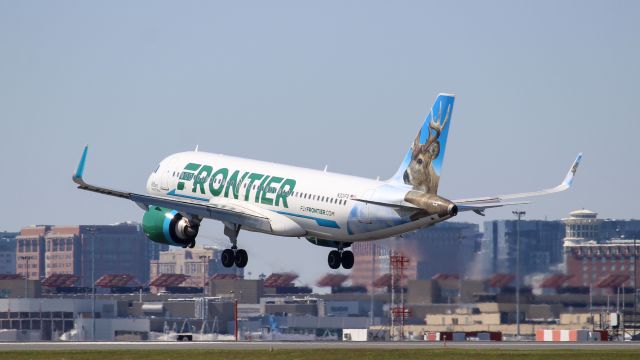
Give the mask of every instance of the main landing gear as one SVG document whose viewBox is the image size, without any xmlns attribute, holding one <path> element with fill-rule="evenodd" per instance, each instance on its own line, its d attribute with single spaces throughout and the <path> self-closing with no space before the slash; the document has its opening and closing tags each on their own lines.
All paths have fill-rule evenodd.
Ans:
<svg viewBox="0 0 640 360">
<path fill-rule="evenodd" d="M 341 265 L 345 269 L 350 269 L 353 267 L 355 259 L 352 251 L 346 250 L 340 248 L 337 250 L 333 250 L 329 252 L 328 257 L 328 264 L 331 269 L 338 269 Z"/>
<path fill-rule="evenodd" d="M 224 234 L 229 237 L 230 242 L 232 243 L 232 247 L 223 251 L 221 255 L 221 261 L 224 267 L 230 268 L 235 264 L 239 268 L 243 268 L 247 265 L 248 261 L 248 253 L 243 249 L 238 249 L 237 244 L 237 237 L 240 230 L 240 225 L 232 224 L 225 223 Z"/>
<path fill-rule="evenodd" d="M 182 245 L 182 248 L 194 248 L 196 244 L 195 238 L 193 241 L 192 239 L 189 243 L 185 244 Z"/>
</svg>

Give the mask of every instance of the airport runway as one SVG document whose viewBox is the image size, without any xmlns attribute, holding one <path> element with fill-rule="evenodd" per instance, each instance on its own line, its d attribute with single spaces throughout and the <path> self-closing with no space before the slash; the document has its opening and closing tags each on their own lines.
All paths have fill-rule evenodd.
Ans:
<svg viewBox="0 0 640 360">
<path fill-rule="evenodd" d="M 238 350 L 317 349 L 330 348 L 337 349 L 436 349 L 445 347 L 443 342 L 420 342 L 416 341 L 408 342 L 226 342 L 148 342 L 19 342 L 0 343 L 0 351 L 19 350 L 134 350 L 152 349 L 157 350 L 182 349 L 215 349 Z M 640 342 L 593 342 L 589 343 L 531 342 L 447 342 L 446 348 L 469 349 L 502 349 L 506 350 L 555 349 L 621 349 L 640 350 Z"/>
</svg>

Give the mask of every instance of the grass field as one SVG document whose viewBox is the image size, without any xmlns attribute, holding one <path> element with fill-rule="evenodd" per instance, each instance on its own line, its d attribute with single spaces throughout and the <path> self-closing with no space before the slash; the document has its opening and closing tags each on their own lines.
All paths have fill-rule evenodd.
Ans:
<svg viewBox="0 0 640 360">
<path fill-rule="evenodd" d="M 40 351 L 12 351 L 0 352 L 0 359 L 20 360 L 25 359 L 69 360 L 84 359 L 127 360 L 173 360 L 230 359 L 234 360 L 251 359 L 260 360 L 264 359 L 285 360 L 312 359 L 358 360 L 373 359 L 405 360 L 416 359 L 515 359 L 542 359 L 546 360 L 567 359 L 578 359 L 582 360 L 599 359 L 614 359 L 618 360 L 633 359 L 640 359 L 640 353 L 636 350 L 610 350 L 606 349 L 588 350 L 477 350 L 455 349 L 383 350 L 343 349 L 330 349 L 296 350 L 144 350 L 122 350 L 66 351 L 62 350 Z"/>
</svg>

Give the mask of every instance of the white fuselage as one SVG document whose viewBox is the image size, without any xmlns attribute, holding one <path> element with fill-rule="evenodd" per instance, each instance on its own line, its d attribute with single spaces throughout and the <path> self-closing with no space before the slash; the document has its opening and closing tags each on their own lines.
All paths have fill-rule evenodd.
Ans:
<svg viewBox="0 0 640 360">
<path fill-rule="evenodd" d="M 379 239 L 404 233 L 445 220 L 450 217 L 429 216 L 411 220 L 407 214 L 395 208 L 359 201 L 354 199 L 365 199 L 376 193 L 384 193 L 386 182 L 322 171 L 285 165 L 203 152 L 182 152 L 170 156 L 162 160 L 157 170 L 151 174 L 147 182 L 147 190 L 149 194 L 208 203 L 224 198 L 254 206 L 285 216 L 300 226 L 305 232 L 303 236 L 321 239 L 350 242 Z"/>
</svg>

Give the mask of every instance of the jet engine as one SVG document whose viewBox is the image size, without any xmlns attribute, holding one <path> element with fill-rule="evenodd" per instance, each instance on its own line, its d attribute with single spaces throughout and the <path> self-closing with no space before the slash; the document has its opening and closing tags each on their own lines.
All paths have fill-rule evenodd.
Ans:
<svg viewBox="0 0 640 360">
<path fill-rule="evenodd" d="M 154 242 L 176 246 L 191 247 L 195 246 L 195 241 L 199 228 L 199 224 L 192 224 L 189 219 L 185 217 L 177 211 L 157 206 L 152 206 L 144 214 L 142 221 L 142 225 L 143 231 L 148 238 Z"/>
</svg>

